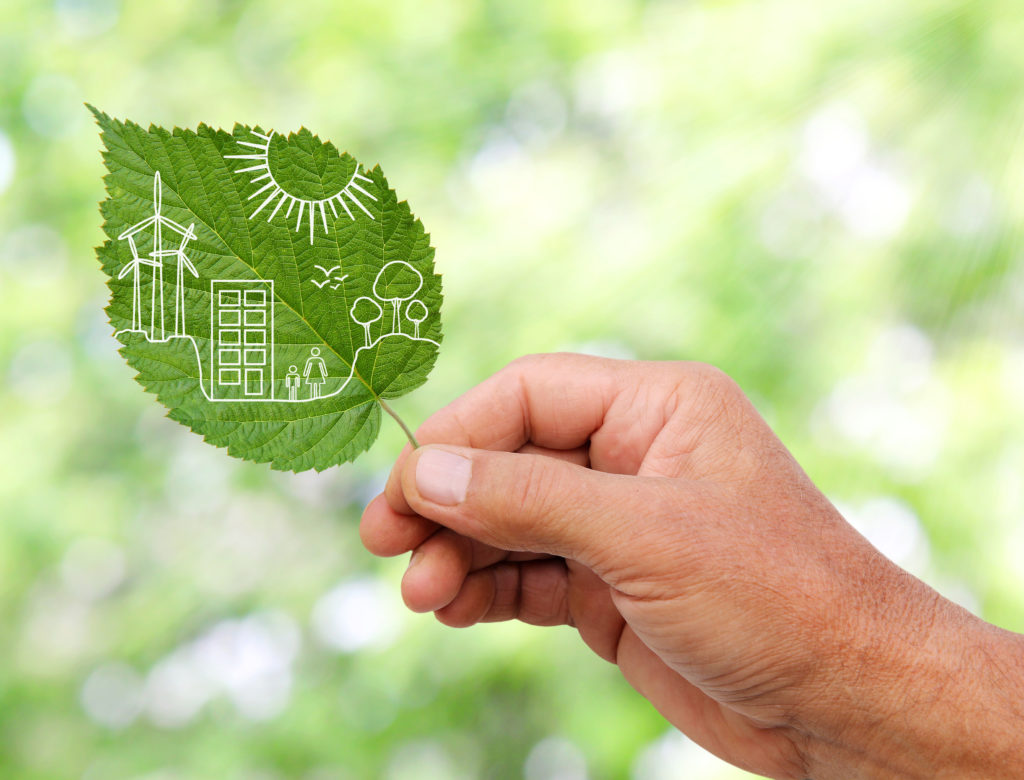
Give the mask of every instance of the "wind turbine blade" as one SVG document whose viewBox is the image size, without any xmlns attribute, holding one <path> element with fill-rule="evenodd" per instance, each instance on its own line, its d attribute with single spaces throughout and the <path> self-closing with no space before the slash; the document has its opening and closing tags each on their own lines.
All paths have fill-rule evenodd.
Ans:
<svg viewBox="0 0 1024 780">
<path fill-rule="evenodd" d="M 126 229 L 118 236 L 118 240 L 123 240 L 132 236 L 155 222 L 156 216 L 150 217 Z"/>
<path fill-rule="evenodd" d="M 118 280 L 122 279 L 137 266 L 137 262 L 133 261 L 133 262 L 126 265 L 118 275 Z"/>
<path fill-rule="evenodd" d="M 160 223 L 183 235 L 186 233 L 186 228 L 173 220 L 164 216 L 160 216 L 159 219 Z"/>
<path fill-rule="evenodd" d="M 181 259 L 185 266 L 192 274 L 194 276 L 198 278 L 199 275 L 198 272 L 190 261 L 182 254 Z"/>
</svg>

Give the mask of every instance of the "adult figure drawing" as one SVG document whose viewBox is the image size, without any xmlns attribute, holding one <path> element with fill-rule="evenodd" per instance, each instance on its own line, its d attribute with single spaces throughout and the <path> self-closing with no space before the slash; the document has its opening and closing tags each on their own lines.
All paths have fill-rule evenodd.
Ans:
<svg viewBox="0 0 1024 780">
<path fill-rule="evenodd" d="M 702 364 L 627 362 L 571 355 L 546 355 L 519 360 L 431 417 L 416 434 L 423 447 L 402 453 L 383 492 L 365 510 L 360 531 L 367 548 L 380 556 L 413 552 L 401 586 L 407 606 L 455 627 L 514 619 L 540 626 L 568 624 L 598 656 L 618 665 L 626 680 L 680 730 L 715 754 L 747 770 L 777 778 L 1024 778 L 1024 637 L 988 624 L 899 568 L 853 529 L 811 481 L 733 381 L 717 370 Z"/>
<path fill-rule="evenodd" d="M 326 382 L 327 372 L 324 360 L 320 355 L 320 349 L 317 347 L 312 347 L 310 356 L 307 360 L 304 367 L 303 376 L 307 385 L 309 386 L 311 399 L 318 399 L 321 395 L 322 385 Z"/>
</svg>

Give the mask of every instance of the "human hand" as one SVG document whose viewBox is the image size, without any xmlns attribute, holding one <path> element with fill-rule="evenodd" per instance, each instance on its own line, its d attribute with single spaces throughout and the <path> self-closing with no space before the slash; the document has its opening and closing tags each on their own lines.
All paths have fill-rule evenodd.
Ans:
<svg viewBox="0 0 1024 780">
<path fill-rule="evenodd" d="M 891 563 L 854 530 L 819 492 L 733 382 L 719 371 L 699 364 L 629 362 L 551 354 L 517 361 L 433 416 L 417 433 L 424 447 L 400 456 L 384 493 L 367 507 L 360 530 L 368 550 L 383 556 L 415 550 L 401 588 L 407 605 L 453 626 L 512 619 L 539 625 L 570 624 L 598 655 L 618 665 L 627 680 L 672 723 L 704 747 L 744 769 L 775 777 L 938 776 L 998 776 L 999 770 L 1024 771 L 1013 731 L 997 718 L 983 729 L 967 728 L 967 715 L 1001 713 L 1012 724 L 1023 715 L 999 674 L 1015 668 L 1021 638 L 979 621 Z"/>
</svg>

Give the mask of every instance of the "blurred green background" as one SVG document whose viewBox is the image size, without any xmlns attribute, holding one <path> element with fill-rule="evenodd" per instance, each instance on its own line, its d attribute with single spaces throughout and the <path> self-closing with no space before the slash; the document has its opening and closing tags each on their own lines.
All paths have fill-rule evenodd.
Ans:
<svg viewBox="0 0 1024 780">
<path fill-rule="evenodd" d="M 565 349 L 645 359 L 700 359 L 734 375 L 828 496 L 890 557 L 986 619 L 1024 631 L 1024 260 L 1018 230 L 1024 208 L 1024 20 L 1018 0 L 753 0 L 749 2 L 428 0 L 317 2 L 6 0 L 0 7 L 0 776 L 7 778 L 325 780 L 336 778 L 744 778 L 674 732 L 569 630 L 494 624 L 458 632 L 404 611 L 397 588 L 404 560 L 376 561 L 358 543 L 357 520 L 403 442 L 394 424 L 359 463 L 320 474 L 282 474 L 231 459 L 165 417 L 118 356 L 102 311 L 108 294 L 92 250 L 100 241 L 100 144 L 83 100 L 119 117 L 167 125 L 257 123 L 286 132 L 304 124 L 368 164 L 379 163 L 431 232 L 446 293 L 444 348 L 430 383 L 395 405 L 414 424 L 521 353 Z"/>
</svg>

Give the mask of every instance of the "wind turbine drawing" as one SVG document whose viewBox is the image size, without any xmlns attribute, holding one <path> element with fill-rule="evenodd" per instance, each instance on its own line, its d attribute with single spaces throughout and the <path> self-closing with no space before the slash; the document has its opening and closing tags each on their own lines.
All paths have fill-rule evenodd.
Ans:
<svg viewBox="0 0 1024 780">
<path fill-rule="evenodd" d="M 140 265 L 144 264 L 153 267 L 153 282 L 149 331 L 148 336 L 151 341 L 166 341 L 164 313 L 163 280 L 163 256 L 179 254 L 178 275 L 178 293 L 182 298 L 182 318 L 178 320 L 178 309 L 176 300 L 176 335 L 182 335 L 183 323 L 182 259 L 193 274 L 198 275 L 192 265 L 183 255 L 184 246 L 195 234 L 191 226 L 187 229 L 171 219 L 161 214 L 162 202 L 162 185 L 160 171 L 155 171 L 153 188 L 154 210 L 153 215 L 128 228 L 118 236 L 118 240 L 129 240 L 134 260 L 120 273 L 119 278 L 127 275 L 128 269 L 134 269 L 133 284 L 133 306 L 132 329 L 142 331 L 141 315 Z M 139 257 L 134 240 L 135 235 L 149 226 L 153 226 L 153 251 L 149 253 L 150 261 Z M 182 236 L 182 243 L 178 250 L 162 250 L 162 228 L 166 227 Z"/>
<path fill-rule="evenodd" d="M 119 280 L 124 278 L 129 272 L 133 273 L 132 325 L 130 331 L 143 332 L 141 320 L 141 302 L 140 267 L 144 264 L 155 268 L 159 262 L 140 256 L 133 235 L 127 236 L 133 257 L 132 261 L 124 266 L 118 276 Z"/>
<path fill-rule="evenodd" d="M 183 336 L 185 323 L 184 288 L 184 272 L 186 268 L 194 277 L 198 278 L 198 272 L 186 255 L 184 251 L 189 241 L 195 238 L 194 223 L 191 223 L 183 236 L 177 249 L 159 250 L 152 253 L 152 257 L 169 257 L 173 256 L 177 258 L 176 273 L 175 302 L 175 336 Z"/>
</svg>

